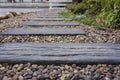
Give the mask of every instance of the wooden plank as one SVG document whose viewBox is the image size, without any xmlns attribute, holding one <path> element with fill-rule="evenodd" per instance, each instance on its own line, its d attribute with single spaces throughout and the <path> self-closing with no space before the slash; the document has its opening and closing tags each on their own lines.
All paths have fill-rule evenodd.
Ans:
<svg viewBox="0 0 120 80">
<path fill-rule="evenodd" d="M 49 13 L 45 14 L 45 16 L 62 16 L 60 14 L 52 13 Z"/>
<path fill-rule="evenodd" d="M 0 6 L 0 8 L 37 8 L 35 7 L 39 8 L 43 8 L 47 10 L 48 7 L 49 9 L 49 3 L 1 3 Z M 39 10 L 38 8 L 37 12 Z M 29 4 L 29 5 L 28 6 L 28 4 Z"/>
<path fill-rule="evenodd" d="M 53 7 L 54 6 L 66 6 L 68 4 L 64 4 L 56 3 L 51 3 L 48 5 Z"/>
<path fill-rule="evenodd" d="M 116 63 L 120 63 L 120 44 L 104 43 L 91 43 L 93 44 L 87 43 L 41 43 L 28 42 L 24 43 L 9 43 L 1 44 L 0 47 L 0 62 L 7 62 L 5 61 L 12 62 L 22 62 L 24 61 L 29 62 L 33 62 L 50 63 L 90 63 L 88 64 L 95 63 L 111 63 L 109 64 Z"/>
<path fill-rule="evenodd" d="M 28 18 L 29 20 L 36 21 L 62 21 L 67 20 L 67 21 L 72 19 L 59 18 Z"/>
<path fill-rule="evenodd" d="M 53 7 L 48 9 L 55 10 L 64 10 L 66 8 L 62 7 Z"/>
<path fill-rule="evenodd" d="M 49 9 L 64 9 L 63 7 L 65 7 L 67 4 L 63 4 L 63 1 L 64 3 L 68 3 L 68 2 L 71 3 L 72 2 L 72 0 L 49 0 Z M 62 7 L 62 8 L 61 8 Z"/>
<path fill-rule="evenodd" d="M 49 2 L 72 2 L 72 0 L 49 0 Z"/>
<path fill-rule="evenodd" d="M 28 35 L 85 35 L 85 32 L 84 31 L 80 29 L 70 28 L 48 28 L 42 27 L 44 28 L 18 28 L 10 29 L 0 34 L 1 35 L 18 35 L 16 36 L 23 35 L 21 36 Z"/>
<path fill-rule="evenodd" d="M 23 22 L 22 25 L 25 26 L 31 26 L 35 27 L 36 25 L 36 27 L 43 26 L 79 26 L 79 22 L 67 22 L 61 21 L 57 22 L 59 21 L 47 22 L 41 22 L 29 21 L 25 21 L 27 22 Z"/>
<path fill-rule="evenodd" d="M 38 15 L 37 18 L 64 18 L 61 16 L 56 15 L 58 16 L 55 15 Z"/>
</svg>

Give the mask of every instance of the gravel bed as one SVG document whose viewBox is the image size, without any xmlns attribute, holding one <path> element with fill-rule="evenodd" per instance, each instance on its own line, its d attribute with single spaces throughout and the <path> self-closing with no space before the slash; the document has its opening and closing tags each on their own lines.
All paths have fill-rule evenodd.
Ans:
<svg viewBox="0 0 120 80">
<path fill-rule="evenodd" d="M 88 42 L 92 43 L 96 42 L 100 42 L 105 43 L 103 42 L 114 43 L 120 43 L 120 29 L 107 29 L 107 28 L 102 30 L 100 29 L 96 29 L 95 27 L 91 26 L 89 26 L 81 24 L 80 26 L 76 26 L 76 28 L 82 28 L 86 33 L 86 35 L 84 36 L 79 35 L 75 36 L 55 36 L 57 35 L 49 36 L 0 36 L 0 43 L 7 42 L 21 42 L 28 41 L 26 42 L 30 41 L 45 42 L 45 41 L 48 42 Z M 30 12 L 32 13 L 29 13 L 19 16 L 14 17 L 9 19 L 3 20 L 0 21 L 0 32 L 2 32 L 8 29 L 8 28 L 21 27 L 27 27 L 25 26 L 21 26 L 20 24 L 25 21 L 28 21 L 29 16 L 30 17 L 35 17 L 38 13 L 39 15 L 41 14 L 42 16 L 43 12 L 32 12 L 34 13 Z M 69 26 L 69 28 L 73 28 L 73 26 Z M 47 12 L 45 11 L 44 11 L 45 14 Z M 60 27 L 62 26 L 58 26 L 58 28 Z M 68 26 L 64 26 L 64 28 L 66 27 Z M 54 27 L 56 27 L 55 25 Z"/>
<path fill-rule="evenodd" d="M 107 34 L 102 33 L 102 34 L 89 33 L 85 36 L 86 35 L 82 35 L 70 36 L 71 35 L 65 36 L 58 36 L 54 35 L 50 36 L 28 36 L 30 35 L 26 36 L 0 36 L 0 41 L 1 43 L 8 42 L 87 42 L 92 43 L 96 42 L 101 43 L 99 42 L 104 43 L 104 42 L 113 43 L 120 43 L 120 34 L 116 34 L 108 33 L 110 34 L 106 33 Z"/>
<path fill-rule="evenodd" d="M 25 64 L 9 64 L 3 63 L 5 64 L 0 64 L 0 80 L 120 80 L 120 65 L 108 65 L 104 64 L 90 65 L 79 65 L 79 66 L 75 64 L 69 65 L 65 64 L 55 65 L 56 64 L 44 65 L 27 63 Z"/>
<path fill-rule="evenodd" d="M 0 64 L 0 80 L 120 80 L 120 64 L 116 65 L 96 64 L 98 65 L 84 65 L 80 64 L 78 65 L 74 64 L 70 65 L 66 64 L 61 64 L 57 65 L 53 64 L 48 65 L 38 64 L 33 64 L 29 63 L 23 64 L 12 64 L 2 63 L 4 64 Z M 89 43 L 96 42 L 101 42 L 120 43 L 120 29 L 115 30 L 113 29 L 109 29 L 99 30 L 93 27 L 94 26 L 89 26 L 81 24 L 80 26 L 77 26 L 77 28 L 82 28 L 86 33 L 86 35 L 66 36 L 55 36 L 57 35 L 49 36 L 10 36 L 0 36 L 0 43 L 11 42 L 91 42 Z M 10 28 L 19 27 L 24 27 L 19 24 L 25 21 L 28 21 L 28 17 L 35 17 L 35 15 L 38 16 L 37 13 L 28 13 L 23 15 L 14 17 L 9 19 L 3 20 L 0 21 L 0 32 L 2 32 Z M 72 28 L 74 27 L 69 27 Z M 42 12 L 41 14 L 43 14 Z M 40 12 L 39 13 L 40 15 Z"/>
</svg>

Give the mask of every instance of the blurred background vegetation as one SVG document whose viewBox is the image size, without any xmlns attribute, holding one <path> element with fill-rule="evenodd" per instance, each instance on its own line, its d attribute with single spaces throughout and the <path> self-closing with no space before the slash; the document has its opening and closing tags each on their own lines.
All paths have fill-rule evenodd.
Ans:
<svg viewBox="0 0 120 80">
<path fill-rule="evenodd" d="M 101 27 L 114 28 L 120 28 L 120 0 L 74 0 L 74 3 L 67 6 L 66 5 L 66 9 L 61 13 L 64 17 L 69 18 L 71 18 L 85 24 L 92 25 L 96 26 L 97 28 Z"/>
</svg>

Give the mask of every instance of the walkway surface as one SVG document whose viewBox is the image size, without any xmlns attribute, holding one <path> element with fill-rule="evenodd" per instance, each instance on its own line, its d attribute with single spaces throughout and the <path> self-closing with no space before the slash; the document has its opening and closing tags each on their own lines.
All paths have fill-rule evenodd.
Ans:
<svg viewBox="0 0 120 80">
<path fill-rule="evenodd" d="M 48 8 L 49 6 L 50 5 L 46 2 L 47 3 L 0 3 L 0 8 Z M 29 5 L 28 6 L 28 4 L 29 4 Z"/>
<path fill-rule="evenodd" d="M 17 35 L 15 36 L 24 35 L 22 36 L 27 35 L 42 35 L 40 36 L 45 35 L 85 35 L 85 32 L 83 30 L 79 29 L 72 28 L 74 29 L 66 28 L 46 28 L 42 27 L 44 28 L 19 28 L 11 29 L 7 31 L 2 33 L 1 35 Z"/>
<path fill-rule="evenodd" d="M 29 20 L 36 21 L 52 21 L 50 20 L 55 21 L 60 21 L 69 20 L 71 19 L 59 18 L 29 18 Z"/>
<path fill-rule="evenodd" d="M 14 63 L 23 62 L 33 62 L 50 63 L 120 63 L 120 46 L 119 44 L 103 43 L 41 43 L 28 42 L 24 43 L 8 43 L 0 45 L 0 62 L 10 62 Z"/>
<path fill-rule="evenodd" d="M 0 45 L 0 62 L 9 62 L 13 63 L 24 62 L 29 62 L 50 63 L 54 63 L 52 64 L 59 63 L 82 63 L 90 64 L 93 63 L 109 63 L 111 64 L 116 63 L 120 63 L 120 44 L 104 43 L 68 43 L 64 42 L 58 43 L 44 43 L 28 42 L 25 42 L 21 43 L 5 43 Z M 49 35 L 53 36 L 54 35 L 58 35 L 62 36 L 71 35 L 77 36 L 78 35 L 84 35 L 86 34 L 85 31 L 80 28 L 75 27 L 78 26 L 80 26 L 78 22 L 68 20 L 67 22 L 63 20 L 57 21 L 53 20 L 56 18 L 57 20 L 60 15 L 61 14 L 47 11 L 47 14 L 43 14 L 38 16 L 39 17 L 32 17 L 34 18 L 38 18 L 41 20 L 34 20 L 30 19 L 31 17 L 31 15 L 28 19 L 28 21 L 24 21 L 21 25 L 23 27 L 19 28 L 9 29 L 4 32 L 3 31 L 0 35 L 8 35 L 12 36 L 17 35 L 15 36 L 26 35 L 40 36 L 42 35 L 46 36 Z M 44 20 L 48 18 L 48 22 L 47 20 Z M 73 27 L 68 27 L 68 26 L 72 26 Z"/>
<path fill-rule="evenodd" d="M 28 21 L 30 22 L 25 22 L 21 24 L 24 26 L 35 26 L 33 27 L 38 26 L 38 27 L 41 26 L 79 26 L 79 23 L 77 22 L 67 22 L 61 21 L 57 22 L 59 21 L 49 22 L 39 22 L 35 21 L 37 22 L 33 21 Z"/>
</svg>

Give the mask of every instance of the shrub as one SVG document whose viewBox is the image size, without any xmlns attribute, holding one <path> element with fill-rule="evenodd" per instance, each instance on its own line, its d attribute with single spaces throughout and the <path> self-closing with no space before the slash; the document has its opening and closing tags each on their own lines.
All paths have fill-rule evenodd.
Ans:
<svg viewBox="0 0 120 80">
<path fill-rule="evenodd" d="M 120 0 L 99 0 L 100 4 L 101 2 L 101 8 L 102 6 L 101 11 L 97 16 L 96 19 L 97 22 L 102 24 L 104 27 L 104 25 L 110 28 L 120 28 Z"/>
<path fill-rule="evenodd" d="M 69 10 L 69 11 L 75 14 L 81 14 L 79 13 L 83 14 L 84 14 L 84 13 L 87 9 L 89 7 L 85 5 L 87 4 L 78 3 L 80 4 L 73 3 L 75 4 L 71 4 L 65 7 Z"/>
<path fill-rule="evenodd" d="M 74 4 L 69 5 L 65 8 L 72 13 L 72 15 L 78 15 L 76 16 L 80 15 L 79 16 L 83 15 L 87 17 L 86 18 L 76 17 L 78 18 L 74 17 L 75 19 L 84 22 L 82 23 L 86 23 L 88 24 L 93 23 L 98 25 L 99 24 L 103 26 L 106 26 L 110 28 L 120 28 L 120 0 L 83 0 L 81 3 L 77 4 L 76 3 Z M 70 16 L 70 14 L 67 13 L 67 15 L 65 12 L 66 16 Z"/>
<path fill-rule="evenodd" d="M 62 11 L 60 14 L 65 18 L 73 18 L 72 12 L 71 14 L 69 11 Z"/>
</svg>

